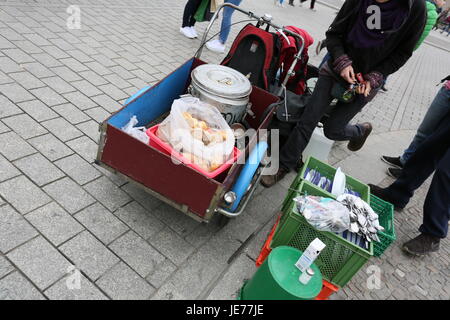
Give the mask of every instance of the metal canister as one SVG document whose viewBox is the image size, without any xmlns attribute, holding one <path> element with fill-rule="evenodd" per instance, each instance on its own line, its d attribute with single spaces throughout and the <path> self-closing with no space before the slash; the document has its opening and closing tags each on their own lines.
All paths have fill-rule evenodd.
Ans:
<svg viewBox="0 0 450 320">
<path fill-rule="evenodd" d="M 210 64 L 205 64 L 194 69 L 191 74 L 191 80 L 190 93 L 201 100 L 215 106 L 221 113 L 229 125 L 241 121 L 246 112 L 249 102 L 249 98 L 252 88 L 250 81 L 241 73 L 231 68 L 225 66 Z"/>
<path fill-rule="evenodd" d="M 311 268 L 309 268 L 306 270 L 300 275 L 299 280 L 302 284 L 307 285 L 311 279 L 314 275 L 315 274 L 313 269 Z"/>
</svg>

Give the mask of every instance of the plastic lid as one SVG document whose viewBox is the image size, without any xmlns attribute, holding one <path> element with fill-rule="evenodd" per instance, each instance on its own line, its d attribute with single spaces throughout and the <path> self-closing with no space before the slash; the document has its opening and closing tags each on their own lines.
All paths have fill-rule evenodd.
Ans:
<svg viewBox="0 0 450 320">
<path fill-rule="evenodd" d="M 295 248 L 285 246 L 281 246 L 274 249 L 268 257 L 268 265 L 273 278 L 278 284 L 282 288 L 291 295 L 303 299 L 312 299 L 316 297 L 322 289 L 322 276 L 320 271 L 316 265 L 312 263 L 311 267 L 314 272 L 314 274 L 309 282 L 305 285 L 300 282 L 299 279 L 301 272 L 295 265 L 295 264 L 303 253 Z"/>
<path fill-rule="evenodd" d="M 210 93 L 227 98 L 240 98 L 248 96 L 252 90 L 251 82 L 241 73 L 231 68 L 221 65 L 205 64 L 199 66 L 192 71 L 192 81 L 204 90 Z"/>
</svg>

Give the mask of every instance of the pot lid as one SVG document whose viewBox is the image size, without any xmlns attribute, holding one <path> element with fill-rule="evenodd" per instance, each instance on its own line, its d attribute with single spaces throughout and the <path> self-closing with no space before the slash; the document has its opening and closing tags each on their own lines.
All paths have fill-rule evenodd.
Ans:
<svg viewBox="0 0 450 320">
<path fill-rule="evenodd" d="M 206 91 L 219 96 L 229 98 L 235 98 L 246 97 L 251 93 L 252 87 L 250 81 L 241 73 L 231 68 L 221 65 L 206 64 L 199 66 L 192 71 L 192 81 L 201 88 Z"/>
</svg>

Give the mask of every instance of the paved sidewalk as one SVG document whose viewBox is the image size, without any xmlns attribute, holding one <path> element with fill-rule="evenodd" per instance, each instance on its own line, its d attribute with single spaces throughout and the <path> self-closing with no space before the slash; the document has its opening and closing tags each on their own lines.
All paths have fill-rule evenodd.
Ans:
<svg viewBox="0 0 450 320">
<path fill-rule="evenodd" d="M 126 98 L 148 84 L 154 84 L 192 56 L 198 48 L 199 40 L 187 40 L 178 31 L 185 0 L 78 1 L 81 11 L 81 30 L 68 30 L 66 25 L 70 0 L 0 1 L 0 299 L 234 299 L 237 291 L 256 269 L 254 263 L 287 189 L 289 179 L 269 190 L 259 187 L 245 214 L 221 229 L 214 223 L 200 224 L 162 203 L 126 181 L 92 164 L 96 154 L 99 123 L 120 108 Z M 381 94 L 356 117 L 374 123 L 375 130 L 366 147 L 356 154 L 349 153 L 343 144 L 335 144 L 329 163 L 342 166 L 348 173 L 368 182 L 388 184 L 383 166 L 377 159 L 382 153 L 398 154 L 407 145 L 437 90 L 435 84 L 449 72 L 450 62 L 447 51 L 425 43 L 401 71 L 389 78 L 387 93 Z M 398 240 L 381 259 L 371 259 L 367 266 L 374 264 L 381 267 L 383 284 L 380 290 L 368 290 L 366 267 L 361 270 L 348 286 L 335 295 L 334 299 L 450 299 L 449 240 L 443 240 L 441 252 L 422 259 L 411 259 L 400 253 L 399 244 L 416 234 L 421 220 L 421 207 L 428 186 L 422 186 L 405 212 L 396 215 Z M 278 23 L 306 28 L 316 40 L 323 38 L 336 10 L 318 3 L 316 13 L 304 8 L 275 8 L 271 0 L 245 0 L 242 5 L 258 13 L 270 12 Z M 205 51 L 203 59 L 217 64 L 223 57 Z M 76 284 L 72 266 L 81 272 L 81 288 L 70 290 Z M 439 34 L 433 34 L 448 51 L 450 44 Z M 311 62 L 317 64 L 323 57 L 311 55 Z M 207 24 L 201 23 L 197 29 L 202 32 Z M 230 42 L 240 28 L 234 28 Z M 236 14 L 234 22 L 244 17 Z"/>
</svg>

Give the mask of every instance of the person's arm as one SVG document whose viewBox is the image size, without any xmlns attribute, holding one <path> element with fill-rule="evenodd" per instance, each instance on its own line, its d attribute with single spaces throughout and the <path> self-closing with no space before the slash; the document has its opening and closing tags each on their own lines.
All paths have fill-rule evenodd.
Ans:
<svg viewBox="0 0 450 320">
<path fill-rule="evenodd" d="M 340 57 L 345 54 L 344 44 L 347 34 L 348 26 L 350 22 L 348 17 L 359 5 L 357 0 L 346 0 L 332 23 L 326 33 L 326 45 L 327 49 L 331 56 L 332 62 L 333 62 Z"/>
<path fill-rule="evenodd" d="M 418 0 L 415 15 L 409 23 L 409 28 L 403 32 L 405 32 L 395 51 L 376 67 L 375 70 L 381 73 L 384 78 L 400 69 L 408 60 L 412 55 L 415 47 L 424 29 L 426 21 L 426 13 L 425 4 Z"/>
</svg>

